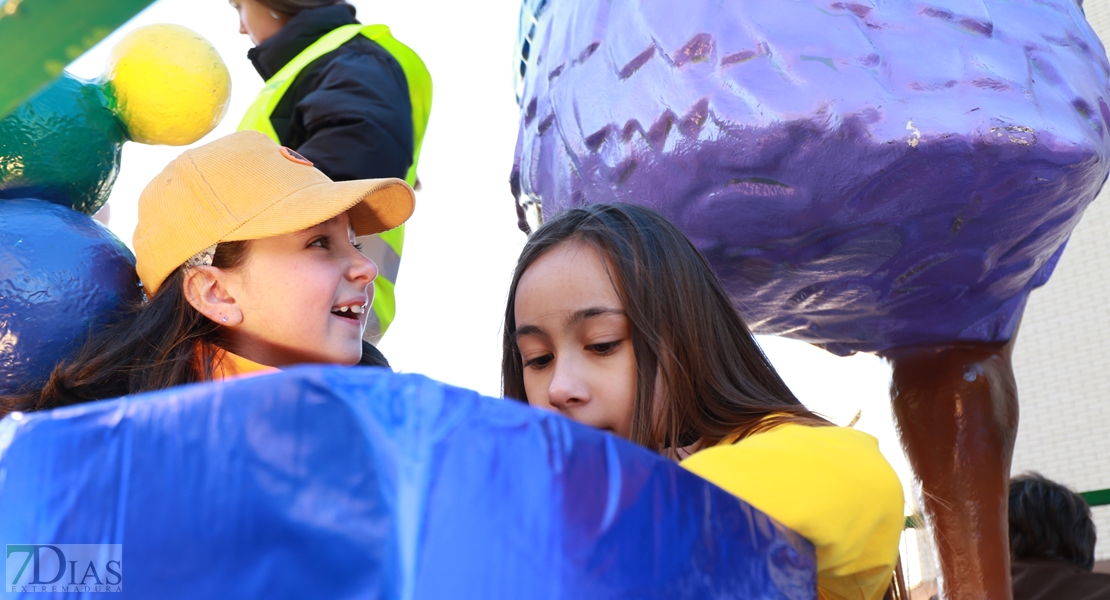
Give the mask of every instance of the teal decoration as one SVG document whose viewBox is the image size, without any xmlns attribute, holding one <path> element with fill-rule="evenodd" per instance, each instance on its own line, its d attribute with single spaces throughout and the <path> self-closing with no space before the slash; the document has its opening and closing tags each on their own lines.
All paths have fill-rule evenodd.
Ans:
<svg viewBox="0 0 1110 600">
<path fill-rule="evenodd" d="M 110 107 L 110 99 L 100 85 L 64 73 L 58 79 L 0 121 L 0 200 L 32 197 L 65 206 L 92 216 L 106 203 L 119 171 L 122 145 L 127 138 L 122 125 Z"/>
</svg>

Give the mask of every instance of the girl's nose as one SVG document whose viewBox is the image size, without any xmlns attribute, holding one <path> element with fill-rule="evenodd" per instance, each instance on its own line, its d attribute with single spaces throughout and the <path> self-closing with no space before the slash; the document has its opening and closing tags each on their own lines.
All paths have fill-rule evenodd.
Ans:
<svg viewBox="0 0 1110 600">
<path fill-rule="evenodd" d="M 378 267 L 373 261 L 358 251 L 352 253 L 351 258 L 352 262 L 349 273 L 349 277 L 354 281 L 359 282 L 364 282 L 368 284 L 374 280 L 378 274 Z"/>
<path fill-rule="evenodd" d="M 564 413 L 576 406 L 583 405 L 589 401 L 589 393 L 583 377 L 575 365 L 572 359 L 561 360 L 555 360 L 552 366 L 554 370 L 549 387 L 549 401 L 553 408 Z"/>
</svg>

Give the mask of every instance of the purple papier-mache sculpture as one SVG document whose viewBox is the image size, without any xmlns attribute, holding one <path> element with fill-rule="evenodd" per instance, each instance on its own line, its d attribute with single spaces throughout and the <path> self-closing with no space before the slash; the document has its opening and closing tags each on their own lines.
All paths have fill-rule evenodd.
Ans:
<svg viewBox="0 0 1110 600">
<path fill-rule="evenodd" d="M 1075 0 L 974 0 L 890 1 L 754 0 L 711 2 L 557 0 L 529 2 L 524 11 L 538 9 L 523 84 L 521 126 L 514 172 L 521 207 L 549 215 L 580 204 L 621 201 L 651 206 L 677 222 L 712 263 L 755 332 L 799 338 L 840 354 L 955 341 L 1006 341 L 1013 336 L 1029 292 L 1047 281 L 1074 226 L 1105 180 L 1110 163 L 1110 67 L 1104 50 Z"/>
</svg>

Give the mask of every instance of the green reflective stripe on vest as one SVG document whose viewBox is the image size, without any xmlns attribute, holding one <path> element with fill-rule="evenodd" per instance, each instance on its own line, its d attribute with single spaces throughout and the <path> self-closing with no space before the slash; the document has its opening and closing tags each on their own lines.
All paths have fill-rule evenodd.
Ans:
<svg viewBox="0 0 1110 600">
<path fill-rule="evenodd" d="M 385 310 L 378 311 L 376 308 L 375 313 L 378 318 L 381 331 L 383 334 L 387 330 L 393 319 L 396 313 L 396 302 L 394 290 L 394 284 L 384 277 L 375 278 L 375 292 L 374 305 L 383 304 Z"/>
<path fill-rule="evenodd" d="M 405 223 L 394 229 L 377 235 L 381 239 L 400 257 L 402 254 L 404 238 Z M 390 279 L 395 281 L 395 276 Z"/>
<path fill-rule="evenodd" d="M 280 143 L 270 120 L 271 114 L 300 71 L 319 58 L 337 49 L 360 33 L 379 44 L 398 61 L 406 77 L 412 108 L 412 120 L 414 128 L 414 154 L 412 163 L 404 179 L 411 185 L 415 185 L 417 165 L 430 114 L 432 98 L 432 84 L 430 75 L 425 65 L 416 53 L 393 37 L 387 26 L 351 24 L 337 28 L 322 37 L 303 51 L 283 67 L 267 82 L 245 114 L 237 130 L 254 130 L 265 134 L 276 142 Z"/>
<path fill-rule="evenodd" d="M 412 164 L 406 175 L 406 182 L 415 187 L 417 166 L 430 114 L 432 99 L 432 83 L 430 75 L 424 63 L 416 53 L 406 46 L 393 38 L 388 27 L 384 25 L 370 25 L 362 29 L 363 34 L 380 45 L 398 61 L 406 77 L 412 108 L 412 120 L 414 128 L 414 154 Z M 400 253 L 400 247 L 394 246 L 395 250 Z"/>
<path fill-rule="evenodd" d="M 280 144 L 279 139 L 270 119 L 273 111 L 300 72 L 314 61 L 338 48 L 360 34 L 378 43 L 398 61 L 405 75 L 412 107 L 412 119 L 414 130 L 414 152 L 411 165 L 404 180 L 415 187 L 417 179 L 417 166 L 430 113 L 432 97 L 432 82 L 427 68 L 416 53 L 393 37 L 387 26 L 352 24 L 337 28 L 320 38 L 284 66 L 267 82 L 245 114 L 237 130 L 257 130 Z M 372 306 L 383 335 L 395 316 L 394 280 L 380 275 L 375 281 L 375 298 Z M 405 228 L 404 224 L 396 229 L 379 234 L 380 238 L 400 256 L 402 252 Z"/>
</svg>

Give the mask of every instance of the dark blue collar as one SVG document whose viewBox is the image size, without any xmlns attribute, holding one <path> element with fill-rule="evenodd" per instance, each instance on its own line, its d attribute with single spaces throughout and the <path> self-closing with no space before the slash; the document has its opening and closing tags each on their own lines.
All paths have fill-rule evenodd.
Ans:
<svg viewBox="0 0 1110 600">
<path fill-rule="evenodd" d="M 323 36 L 339 27 L 359 22 L 355 19 L 355 7 L 345 3 L 340 3 L 335 5 L 305 10 L 296 15 L 279 31 L 275 35 L 248 51 L 248 57 L 264 80 L 268 80 L 295 57 Z"/>
</svg>

